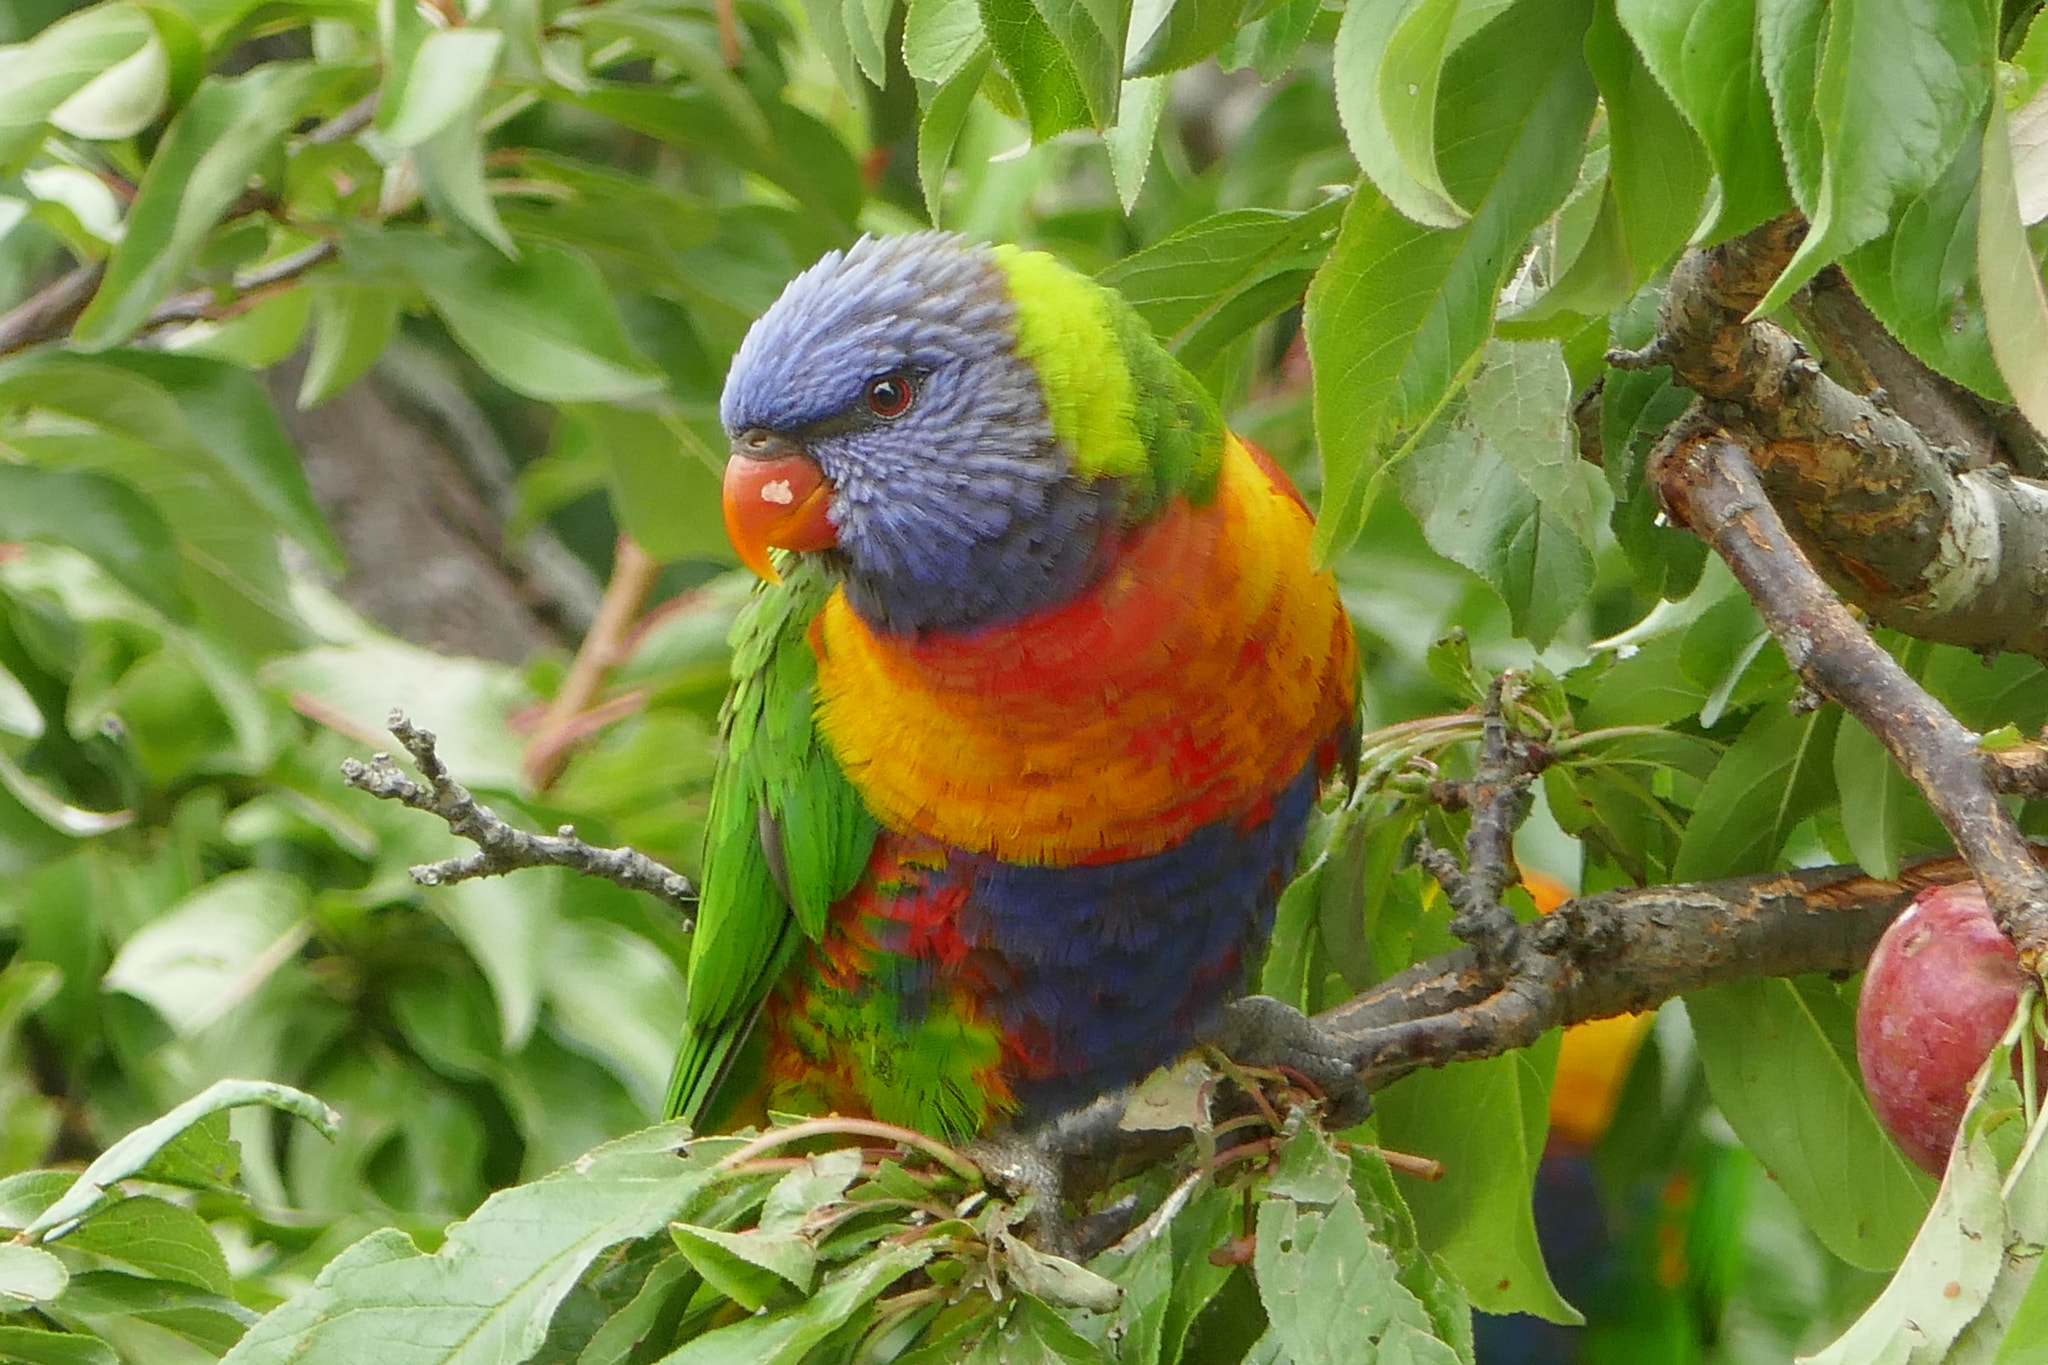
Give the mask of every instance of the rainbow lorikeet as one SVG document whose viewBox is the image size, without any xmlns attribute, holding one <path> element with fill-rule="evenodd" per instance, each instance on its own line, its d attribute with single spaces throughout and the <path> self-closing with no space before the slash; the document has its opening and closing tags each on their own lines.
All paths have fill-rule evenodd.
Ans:
<svg viewBox="0 0 2048 1365">
<path fill-rule="evenodd" d="M 799 275 L 745 337 L 720 403 L 733 451 L 724 482 L 726 525 L 742 558 L 766 580 L 738 619 L 688 980 L 688 1022 L 670 1091 L 670 1112 L 703 1123 L 732 1071 L 762 1072 L 775 1108 L 864 1114 L 953 1138 L 1056 1112 L 1142 1075 L 1193 1045 L 1239 991 L 1294 865 L 1315 794 L 1355 735 L 1356 647 L 1332 580 L 1309 566 L 1310 516 L 1280 471 L 1225 430 L 1214 402 L 1118 295 L 1042 255 L 931 232 L 861 241 Z"/>
</svg>

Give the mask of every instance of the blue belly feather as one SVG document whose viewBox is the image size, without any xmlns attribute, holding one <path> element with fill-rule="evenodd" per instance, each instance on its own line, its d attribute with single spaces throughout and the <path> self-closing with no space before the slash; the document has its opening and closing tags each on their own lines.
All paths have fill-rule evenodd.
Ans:
<svg viewBox="0 0 2048 1365">
<path fill-rule="evenodd" d="M 974 952 L 963 968 L 946 969 L 936 959 L 910 956 L 904 927 L 879 916 L 865 924 L 891 961 L 877 965 L 876 986 L 896 994 L 903 1023 L 913 1028 L 938 997 L 967 989 L 1009 1038 L 1029 1040 L 1036 1066 L 1012 1079 L 1023 1119 L 1050 1116 L 1139 1078 L 1180 1055 L 1216 1026 L 1224 1003 L 1239 996 L 1270 932 L 1279 895 L 1294 871 L 1319 781 L 1313 757 L 1273 802 L 1269 818 L 1252 826 L 1230 819 L 1202 827 L 1179 844 L 1153 855 L 1112 863 L 1061 867 L 1029 866 L 953 851 L 925 885 L 929 889 L 972 879 L 956 927 Z"/>
</svg>

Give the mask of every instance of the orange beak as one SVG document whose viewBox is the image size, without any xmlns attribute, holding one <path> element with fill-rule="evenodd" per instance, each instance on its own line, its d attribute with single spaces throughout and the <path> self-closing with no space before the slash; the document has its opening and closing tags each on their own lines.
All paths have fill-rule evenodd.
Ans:
<svg viewBox="0 0 2048 1365">
<path fill-rule="evenodd" d="M 781 581 L 769 554 L 771 547 L 803 552 L 824 549 L 837 543 L 837 532 L 828 517 L 834 490 L 815 461 L 793 442 L 768 432 L 748 431 L 737 440 L 723 477 L 723 513 L 728 535 L 742 562 L 769 583 Z"/>
</svg>

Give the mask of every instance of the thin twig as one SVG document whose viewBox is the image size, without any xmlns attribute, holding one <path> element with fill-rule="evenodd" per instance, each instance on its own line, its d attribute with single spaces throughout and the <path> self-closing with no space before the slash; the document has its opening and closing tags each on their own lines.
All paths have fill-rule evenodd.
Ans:
<svg viewBox="0 0 2048 1365">
<path fill-rule="evenodd" d="M 328 145 L 345 140 L 366 128 L 374 118 L 382 93 L 379 89 L 371 92 L 325 122 L 311 129 L 305 136 L 305 142 L 314 145 Z"/>
<path fill-rule="evenodd" d="M 742 65 L 743 57 L 735 0 L 714 0 L 714 11 L 716 19 L 722 61 L 728 69 L 737 69 Z"/>
<path fill-rule="evenodd" d="M 617 540 L 613 570 L 593 622 L 563 682 L 544 713 L 523 758 L 522 769 L 533 790 L 544 791 L 559 777 L 574 743 L 589 730 L 578 722 L 591 706 L 607 674 L 618 663 L 624 646 L 660 571 L 660 564 L 623 533 Z"/>
<path fill-rule="evenodd" d="M 392 713 L 389 728 L 408 751 L 426 781 L 424 785 L 405 776 L 384 752 L 374 755 L 368 764 L 351 757 L 342 764 L 343 779 L 352 787 L 438 816 L 459 836 L 478 845 L 477 853 L 410 868 L 411 875 L 420 885 L 435 886 L 502 874 L 525 867 L 563 866 L 657 897 L 688 917 L 694 917 L 697 895 L 688 879 L 634 849 L 591 846 L 574 836 L 573 826 L 562 826 L 554 836 L 537 835 L 512 827 L 452 778 L 437 754 L 434 734 L 414 726 L 401 712 Z"/>
<path fill-rule="evenodd" d="M 325 238 L 269 263 L 234 275 L 231 293 L 224 297 L 212 289 L 197 289 L 167 299 L 152 311 L 144 330 L 175 323 L 225 318 L 239 314 L 263 300 L 296 285 L 299 279 L 307 273 L 338 258 L 338 241 Z"/>
<path fill-rule="evenodd" d="M 835 1116 L 808 1121 L 769 1131 L 724 1158 L 719 1168 L 729 1170 L 765 1152 L 815 1137 L 872 1137 L 895 1143 L 899 1146 L 923 1152 L 969 1185 L 978 1186 L 983 1183 L 983 1173 L 968 1157 L 943 1143 L 914 1130 L 873 1120 Z"/>
<path fill-rule="evenodd" d="M 1449 927 L 1455 936 L 1478 947 L 1483 961 L 1496 968 L 1511 956 L 1518 923 L 1500 898 L 1519 876 L 1512 849 L 1513 835 L 1527 809 L 1527 791 L 1533 776 L 1551 761 L 1549 751 L 1526 740 L 1509 725 L 1506 714 L 1517 681 L 1506 671 L 1492 679 L 1481 713 L 1481 750 L 1477 768 L 1470 782 L 1433 782 L 1429 790 L 1446 808 L 1471 811 L 1464 867 L 1446 851 L 1423 839 L 1417 858 L 1445 890 L 1454 911 Z"/>
<path fill-rule="evenodd" d="M 12 354 L 61 335 L 68 330 L 84 310 L 97 288 L 105 270 L 104 261 L 79 265 L 0 317 L 0 356 Z"/>
</svg>

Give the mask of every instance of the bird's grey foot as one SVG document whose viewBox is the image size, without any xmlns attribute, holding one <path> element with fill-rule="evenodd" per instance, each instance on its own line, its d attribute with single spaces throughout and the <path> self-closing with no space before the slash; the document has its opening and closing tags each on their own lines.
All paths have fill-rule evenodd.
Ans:
<svg viewBox="0 0 2048 1365">
<path fill-rule="evenodd" d="M 1271 996 L 1255 995 L 1238 999 L 1226 1007 L 1221 1024 L 1211 1042 L 1239 1065 L 1263 1068 L 1284 1068 L 1298 1073 L 1328 1096 L 1325 1123 L 1334 1128 L 1348 1127 L 1362 1120 L 1371 1113 L 1370 1093 L 1360 1084 L 1356 1068 L 1345 1045 L 1297 1009 Z"/>
<path fill-rule="evenodd" d="M 1079 1248 L 1075 1225 L 1063 1216 L 1063 1176 L 1058 1158 L 1028 1135 L 1006 1129 L 965 1145 L 964 1152 L 979 1167 L 995 1190 L 1017 1203 L 1030 1196 L 1033 1207 L 1021 1227 L 1026 1238 L 1041 1251 L 1074 1259 Z"/>
</svg>

